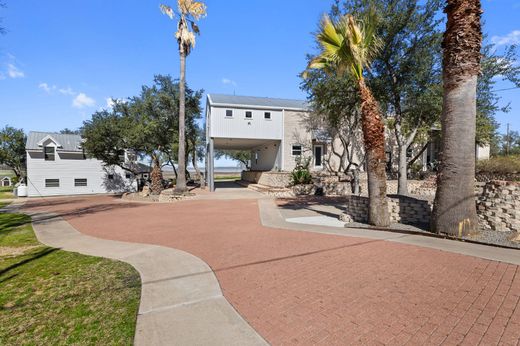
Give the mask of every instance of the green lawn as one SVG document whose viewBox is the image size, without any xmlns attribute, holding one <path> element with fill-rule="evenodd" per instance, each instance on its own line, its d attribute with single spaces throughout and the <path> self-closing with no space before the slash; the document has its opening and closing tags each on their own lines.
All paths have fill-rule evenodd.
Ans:
<svg viewBox="0 0 520 346">
<path fill-rule="evenodd" d="M 136 269 L 125 263 L 63 251 L 40 244 L 35 237 L 27 215 L 0 213 L 0 345 L 26 345 L 65 344 L 84 345 L 88 344 L 111 345 L 130 345 L 133 341 L 140 294 L 140 279 Z"/>
<path fill-rule="evenodd" d="M 13 187 L 0 187 L 0 200 L 3 199 L 13 198 L 13 196 L 12 191 Z"/>
</svg>

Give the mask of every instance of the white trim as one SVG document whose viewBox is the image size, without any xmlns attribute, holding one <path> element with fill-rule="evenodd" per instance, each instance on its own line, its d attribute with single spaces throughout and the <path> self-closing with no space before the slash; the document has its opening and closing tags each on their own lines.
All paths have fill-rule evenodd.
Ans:
<svg viewBox="0 0 520 346">
<path fill-rule="evenodd" d="M 46 135 L 43 139 L 38 142 L 37 144 L 39 147 L 43 147 L 43 144 L 48 140 L 49 140 L 53 141 L 57 148 L 58 147 L 62 147 L 62 146 L 55 138 L 50 135 Z"/>
<path fill-rule="evenodd" d="M 249 109 L 254 108 L 252 109 L 267 110 L 282 111 L 284 110 L 309 112 L 309 109 L 305 108 L 282 107 L 268 106 L 253 105 L 243 104 L 219 103 L 212 103 L 210 98 L 208 97 L 211 106 L 222 108 L 238 108 Z"/>
</svg>

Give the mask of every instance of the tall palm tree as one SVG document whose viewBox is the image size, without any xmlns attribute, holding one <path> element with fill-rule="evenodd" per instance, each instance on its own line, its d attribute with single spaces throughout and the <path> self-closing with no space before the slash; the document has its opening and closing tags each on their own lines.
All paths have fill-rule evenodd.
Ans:
<svg viewBox="0 0 520 346">
<path fill-rule="evenodd" d="M 435 232 L 461 236 L 476 232 L 478 228 L 474 188 L 475 172 L 476 97 L 477 79 L 480 69 L 482 35 L 480 18 L 482 13 L 480 0 L 448 0 L 445 10 L 448 19 L 443 41 L 443 110 L 441 120 L 442 132 L 440 165 L 437 176 L 437 187 L 432 220 L 432 228 Z"/>
<path fill-rule="evenodd" d="M 179 104 L 179 123 L 178 170 L 175 191 L 179 193 L 183 193 L 187 190 L 186 179 L 186 148 L 185 125 L 185 85 L 186 59 L 195 45 L 195 34 L 199 34 L 199 29 L 195 22 L 206 15 L 206 7 L 204 3 L 198 1 L 188 0 L 178 0 L 178 13 L 175 12 L 172 7 L 162 4 L 160 6 L 161 11 L 172 19 L 176 14 L 179 18 L 175 35 L 179 46 L 180 63 Z M 188 23 L 190 24 L 193 31 L 190 30 Z"/>
<path fill-rule="evenodd" d="M 368 220 L 370 224 L 385 227 L 389 225 L 390 221 L 386 191 L 386 164 L 384 126 L 379 106 L 365 82 L 363 75 L 364 69 L 369 67 L 371 61 L 379 49 L 380 43 L 375 34 L 375 26 L 376 18 L 374 13 L 370 13 L 364 20 L 356 20 L 352 15 L 346 15 L 335 21 L 326 16 L 322 20 L 320 29 L 317 35 L 317 41 L 321 47 L 321 53 L 310 62 L 308 68 L 322 69 L 330 73 L 340 74 L 350 73 L 357 83 L 361 103 L 362 127 L 364 144 L 367 157 L 368 188 L 369 198 L 369 211 Z"/>
</svg>

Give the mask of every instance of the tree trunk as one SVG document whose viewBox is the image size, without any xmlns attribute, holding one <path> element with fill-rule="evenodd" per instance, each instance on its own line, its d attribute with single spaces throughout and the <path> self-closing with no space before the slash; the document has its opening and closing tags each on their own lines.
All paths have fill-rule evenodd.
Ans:
<svg viewBox="0 0 520 346">
<path fill-rule="evenodd" d="M 159 160 L 157 155 L 153 154 L 155 155 L 152 155 L 153 166 L 151 174 L 151 193 L 154 195 L 158 195 L 162 192 L 163 188 L 163 179 L 161 167 Z"/>
<path fill-rule="evenodd" d="M 402 144 L 399 148 L 398 161 L 398 194 L 404 196 L 408 195 L 408 188 L 407 167 L 408 167 L 407 160 L 407 146 Z"/>
<path fill-rule="evenodd" d="M 179 132 L 178 155 L 178 169 L 175 190 L 178 193 L 183 193 L 187 191 L 186 178 L 186 154 L 185 145 L 186 147 L 185 138 L 185 79 L 186 57 L 185 51 L 182 42 L 180 45 L 180 71 L 179 94 Z"/>
<path fill-rule="evenodd" d="M 480 50 L 482 37 L 480 21 L 481 9 L 479 0 L 449 0 L 445 11 L 448 15 L 447 29 L 444 35 L 443 47 L 444 51 L 443 64 L 443 82 L 444 86 L 443 111 L 441 120 L 442 130 L 440 162 L 437 178 L 437 189 L 432 217 L 432 230 L 438 233 L 445 233 L 460 237 L 478 231 L 474 185 L 475 172 L 476 93 L 477 77 L 480 70 Z"/>
<path fill-rule="evenodd" d="M 368 223 L 380 227 L 386 227 L 390 225 L 390 220 L 387 197 L 386 196 L 387 189 L 386 178 L 386 164 L 384 126 L 378 105 L 371 92 L 365 84 L 363 78 L 359 82 L 360 97 L 361 101 L 362 127 L 367 160 L 369 207 Z"/>
</svg>

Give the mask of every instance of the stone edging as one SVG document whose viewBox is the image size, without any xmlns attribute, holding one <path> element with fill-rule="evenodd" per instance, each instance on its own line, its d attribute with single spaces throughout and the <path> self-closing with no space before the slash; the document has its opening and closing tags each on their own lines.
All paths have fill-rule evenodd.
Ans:
<svg viewBox="0 0 520 346">
<path fill-rule="evenodd" d="M 33 227 L 38 240 L 46 245 L 73 252 L 119 260 L 130 264 L 140 273 L 142 288 L 134 345 L 169 345 L 173 343 L 179 345 L 211 344 L 216 345 L 267 345 L 266 341 L 244 320 L 224 297 L 218 282 L 212 270 L 204 261 L 186 252 L 171 248 L 147 244 L 131 243 L 101 239 L 82 234 L 60 217 L 50 213 L 29 213 L 33 221 Z M 17 211 L 15 206 L 11 206 L 7 211 Z"/>
</svg>

